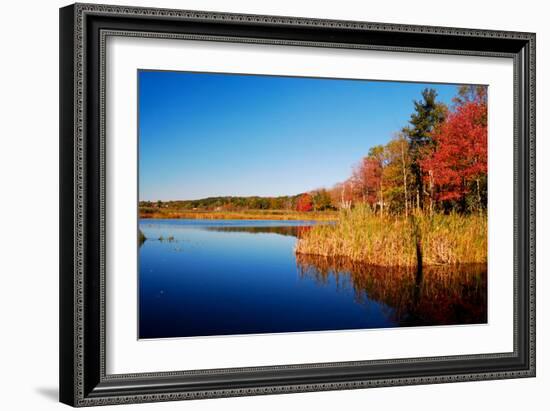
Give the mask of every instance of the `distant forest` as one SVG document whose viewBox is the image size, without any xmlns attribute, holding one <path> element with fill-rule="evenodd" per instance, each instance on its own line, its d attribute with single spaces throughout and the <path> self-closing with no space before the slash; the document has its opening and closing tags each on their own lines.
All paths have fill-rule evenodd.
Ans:
<svg viewBox="0 0 550 411">
<path fill-rule="evenodd" d="M 245 197 L 241 196 L 222 196 L 191 200 L 161 201 L 140 201 L 140 208 L 168 208 L 189 211 L 193 210 L 208 211 L 230 211 L 253 210 L 298 210 L 301 197 L 309 193 L 302 193 L 291 196 L 266 197 L 254 196 Z M 313 200 L 312 207 L 315 211 L 323 211 L 329 209 L 336 209 L 332 204 L 330 196 L 327 190 L 316 190 L 311 196 Z"/>
</svg>

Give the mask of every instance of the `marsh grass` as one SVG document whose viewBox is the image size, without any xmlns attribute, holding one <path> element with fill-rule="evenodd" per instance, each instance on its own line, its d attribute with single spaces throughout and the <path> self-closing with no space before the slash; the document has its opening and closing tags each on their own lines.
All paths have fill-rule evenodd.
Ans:
<svg viewBox="0 0 550 411">
<path fill-rule="evenodd" d="M 214 211 L 192 210 L 183 210 L 172 208 L 154 208 L 142 207 L 139 211 L 140 218 L 145 219 L 199 219 L 216 220 L 220 219 L 239 220 L 304 220 L 333 221 L 338 218 L 338 213 L 334 211 L 302 212 L 287 210 L 253 210 L 231 211 Z"/>
<path fill-rule="evenodd" d="M 403 216 L 376 216 L 367 206 L 358 206 L 351 210 L 340 211 L 336 224 L 315 226 L 299 238 L 295 250 L 297 254 L 315 255 L 329 257 L 343 257 L 368 264 L 384 266 L 407 266 L 428 265 L 474 263 L 487 263 L 487 220 L 485 215 L 435 214 L 431 216 L 418 213 L 407 218 Z"/>
</svg>

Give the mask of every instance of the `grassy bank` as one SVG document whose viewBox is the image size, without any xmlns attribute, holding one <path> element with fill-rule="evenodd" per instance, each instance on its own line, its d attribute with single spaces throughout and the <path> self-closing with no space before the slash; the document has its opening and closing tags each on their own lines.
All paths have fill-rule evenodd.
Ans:
<svg viewBox="0 0 550 411">
<path fill-rule="evenodd" d="M 333 221 L 338 218 L 338 213 L 333 211 L 311 212 L 300 212 L 288 210 L 253 210 L 231 211 L 212 211 L 186 210 L 166 208 L 140 208 L 139 212 L 140 218 L 163 219 L 227 219 L 242 220 L 246 219 L 255 220 L 304 220 Z"/>
<path fill-rule="evenodd" d="M 351 210 L 340 211 L 336 225 L 315 226 L 299 239 L 295 250 L 297 254 L 315 255 L 329 257 L 344 257 L 369 264 L 385 266 L 417 266 L 418 250 L 422 257 L 422 265 L 454 264 L 465 263 L 487 263 L 487 220 L 485 215 L 444 215 L 438 214 L 431 216 L 419 214 L 408 218 L 401 216 L 388 216 L 382 217 L 375 215 L 366 207 L 359 206 Z"/>
</svg>

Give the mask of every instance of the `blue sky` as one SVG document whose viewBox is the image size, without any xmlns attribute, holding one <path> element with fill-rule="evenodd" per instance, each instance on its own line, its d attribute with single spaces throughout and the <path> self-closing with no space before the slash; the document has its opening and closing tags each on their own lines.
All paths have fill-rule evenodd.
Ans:
<svg viewBox="0 0 550 411">
<path fill-rule="evenodd" d="M 154 71 L 139 71 L 139 200 L 183 200 L 225 195 L 244 196 L 258 195 L 263 196 L 292 195 L 322 187 L 329 187 L 348 178 L 353 167 L 374 145 L 384 144 L 406 124 L 413 110 L 413 100 L 421 99 L 421 91 L 426 87 L 436 88 L 440 101 L 450 104 L 457 90 L 457 85 L 264 76 Z"/>
</svg>

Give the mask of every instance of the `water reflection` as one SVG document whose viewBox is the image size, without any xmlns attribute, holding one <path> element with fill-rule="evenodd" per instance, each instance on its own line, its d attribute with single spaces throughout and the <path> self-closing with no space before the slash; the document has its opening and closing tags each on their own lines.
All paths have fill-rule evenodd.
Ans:
<svg viewBox="0 0 550 411">
<path fill-rule="evenodd" d="M 341 287 L 349 287 L 353 289 L 355 298 L 358 303 L 374 300 L 392 308 L 391 319 L 401 326 L 430 325 L 473 324 L 487 322 L 487 273 L 485 264 L 469 264 L 449 266 L 425 266 L 421 271 L 411 268 L 374 266 L 351 261 L 347 259 L 304 255 L 297 255 L 296 259 L 299 275 L 303 278 L 312 278 L 319 284 L 327 284 L 331 278 Z"/>
<path fill-rule="evenodd" d="M 218 226 L 208 227 L 205 229 L 209 231 L 224 232 L 242 232 L 254 234 L 259 234 L 263 233 L 276 234 L 287 236 L 300 237 L 304 233 L 311 229 L 311 225 L 307 226 Z"/>
</svg>

